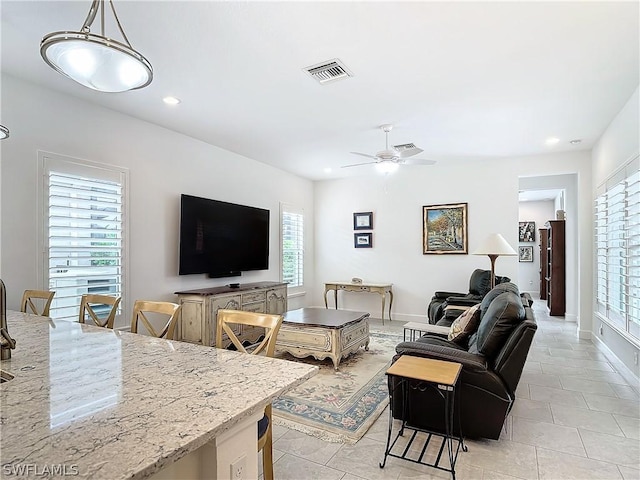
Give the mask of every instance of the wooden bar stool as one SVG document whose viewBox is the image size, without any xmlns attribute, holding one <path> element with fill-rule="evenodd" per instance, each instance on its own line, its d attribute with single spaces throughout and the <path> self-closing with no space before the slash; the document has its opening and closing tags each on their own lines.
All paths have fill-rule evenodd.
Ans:
<svg viewBox="0 0 640 480">
<path fill-rule="evenodd" d="M 25 290 L 21 303 L 21 312 L 26 313 L 31 313 L 42 316 L 49 316 L 50 312 L 50 307 L 56 291 L 30 290 Z M 37 305 L 44 302 L 43 308 L 39 309 Z M 28 306 L 30 312 L 26 310 Z"/>
<path fill-rule="evenodd" d="M 278 333 L 283 319 L 282 315 L 267 314 L 233 310 L 219 309 L 217 315 L 216 338 L 216 347 L 222 349 L 224 333 L 238 351 L 256 355 L 263 352 L 268 357 L 273 357 Z M 264 480 L 273 480 L 272 429 L 272 404 L 265 406 L 264 417 L 258 421 L 258 451 L 262 450 L 263 470 Z M 264 339 L 248 351 L 238 339 L 231 326 L 232 324 L 265 328 Z"/>
<path fill-rule="evenodd" d="M 137 300 L 134 305 L 132 318 L 131 329 L 131 333 L 138 333 L 138 322 L 140 321 L 149 333 L 151 335 L 158 338 L 163 338 L 172 340 L 174 336 L 174 332 L 181 306 L 170 302 L 149 301 Z M 169 317 L 164 319 L 164 325 L 160 330 L 156 330 L 149 318 L 147 314 L 156 314 L 153 316 L 160 317 Z"/>
<path fill-rule="evenodd" d="M 116 297 L 107 295 L 91 294 L 84 294 L 82 296 L 79 314 L 79 323 L 85 323 L 86 319 L 90 320 L 97 326 L 113 329 L 116 313 L 122 297 Z M 111 307 L 107 315 L 105 316 L 96 312 L 96 307 L 102 305 L 106 305 Z"/>
</svg>

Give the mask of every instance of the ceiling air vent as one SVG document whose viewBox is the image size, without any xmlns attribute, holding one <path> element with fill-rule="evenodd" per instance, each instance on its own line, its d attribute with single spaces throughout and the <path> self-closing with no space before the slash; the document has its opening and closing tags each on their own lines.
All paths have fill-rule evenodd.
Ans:
<svg viewBox="0 0 640 480">
<path fill-rule="evenodd" d="M 411 143 L 406 143 L 408 144 L 394 145 L 394 147 L 395 149 L 401 152 L 405 150 L 414 149 L 416 148 L 415 144 Z"/>
<path fill-rule="evenodd" d="M 353 75 L 339 59 L 335 59 L 326 61 L 319 64 L 304 68 L 304 70 L 321 84 L 323 84 L 339 80 L 345 78 L 353 76 Z"/>
</svg>

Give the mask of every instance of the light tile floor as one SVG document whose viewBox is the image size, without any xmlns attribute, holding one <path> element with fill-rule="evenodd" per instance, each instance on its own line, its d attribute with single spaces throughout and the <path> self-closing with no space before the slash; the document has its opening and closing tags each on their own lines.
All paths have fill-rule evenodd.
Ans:
<svg viewBox="0 0 640 480">
<path fill-rule="evenodd" d="M 628 379 L 616 368 L 618 360 L 605 356 L 592 342 L 575 338 L 576 324 L 567 322 L 562 317 L 549 317 L 543 302 L 537 300 L 534 306 L 538 328 L 517 392 L 517 398 L 499 440 L 467 440 L 468 452 L 460 452 L 455 475 L 460 479 L 496 480 L 507 479 L 609 479 L 640 480 L 640 386 L 636 379 Z M 276 480 L 307 480 L 442 479 L 451 478 L 448 473 L 389 457 L 383 470 L 378 465 L 383 458 L 389 414 L 385 412 L 356 445 L 332 444 L 280 426 L 274 426 L 274 473 Z M 372 327 L 402 333 L 403 321 L 385 322 L 384 326 L 372 319 Z"/>
</svg>

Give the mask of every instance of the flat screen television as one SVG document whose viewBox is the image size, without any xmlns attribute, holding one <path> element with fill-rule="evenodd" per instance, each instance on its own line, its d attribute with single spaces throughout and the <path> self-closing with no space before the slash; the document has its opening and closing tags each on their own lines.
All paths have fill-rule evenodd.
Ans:
<svg viewBox="0 0 640 480">
<path fill-rule="evenodd" d="M 270 214 L 269 210 L 182 194 L 181 203 L 179 275 L 207 273 L 210 277 L 228 277 L 240 275 L 242 271 L 264 270 L 269 268 L 269 226 Z"/>
</svg>

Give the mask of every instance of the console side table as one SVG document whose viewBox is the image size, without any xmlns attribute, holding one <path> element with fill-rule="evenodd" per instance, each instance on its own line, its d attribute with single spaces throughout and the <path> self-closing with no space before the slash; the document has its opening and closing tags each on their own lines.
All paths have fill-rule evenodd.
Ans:
<svg viewBox="0 0 640 480">
<path fill-rule="evenodd" d="M 327 293 L 333 289 L 334 293 L 335 309 L 338 309 L 338 290 L 354 292 L 376 293 L 381 295 L 381 301 L 382 306 L 381 317 L 383 325 L 384 323 L 384 313 L 387 293 L 389 296 L 388 317 L 391 322 L 391 311 L 393 300 L 392 284 L 359 283 L 343 282 L 326 282 L 325 287 L 324 296 L 325 308 L 328 308 L 327 297 Z"/>
<path fill-rule="evenodd" d="M 423 465 L 450 472 L 455 480 L 455 465 L 460 448 L 467 451 L 461 432 L 459 437 L 454 437 L 454 409 L 455 389 L 462 367 L 461 363 L 438 360 L 407 355 L 403 355 L 387 370 L 386 375 L 399 377 L 401 381 L 397 383 L 396 389 L 400 386 L 405 386 L 399 389 L 405 394 L 396 395 L 395 389 L 390 392 L 389 421 L 388 437 L 383 460 L 380 464 L 380 468 L 384 468 L 388 456 L 406 460 Z M 443 398 L 445 407 L 445 435 L 407 425 L 406 418 L 402 420 L 400 429 L 392 442 L 393 418 L 393 408 L 394 402 L 403 401 L 403 414 L 405 418 L 408 406 L 408 390 L 436 388 Z M 418 432 L 422 432 L 428 435 L 417 458 L 410 450 Z M 414 431 L 408 442 L 402 449 L 400 454 L 391 452 L 399 438 L 404 435 L 405 430 Z M 424 459 L 431 440 L 438 450 L 437 456 L 431 464 Z M 446 446 L 448 455 L 448 466 L 441 464 L 442 456 Z M 438 438 L 442 439 L 439 446 L 435 445 Z"/>
</svg>

